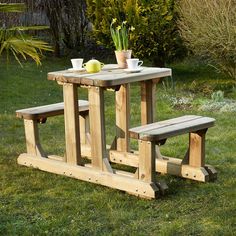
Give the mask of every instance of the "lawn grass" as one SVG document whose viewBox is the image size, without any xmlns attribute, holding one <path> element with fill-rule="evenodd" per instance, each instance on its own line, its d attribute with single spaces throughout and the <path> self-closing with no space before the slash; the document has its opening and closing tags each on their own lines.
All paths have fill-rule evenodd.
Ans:
<svg viewBox="0 0 236 236">
<path fill-rule="evenodd" d="M 157 105 L 157 118 L 161 120 L 187 114 L 196 114 L 210 116 L 216 118 L 216 126 L 208 130 L 206 149 L 206 162 L 214 166 L 218 172 L 218 180 L 210 183 L 201 183 L 170 176 L 159 176 L 165 179 L 170 189 L 168 195 L 152 201 L 140 199 L 117 190 L 28 168 L 17 165 L 16 160 L 20 153 L 25 152 L 25 146 L 23 121 L 15 118 L 15 110 L 32 106 L 47 104 L 62 101 L 62 88 L 52 81 L 47 81 L 47 72 L 63 69 L 70 67 L 69 59 L 52 59 L 45 60 L 42 67 L 36 67 L 32 62 L 25 63 L 23 69 L 14 63 L 8 65 L 8 70 L 2 61 L 0 67 L 0 228 L 0 235 L 235 235 L 236 229 L 236 209 L 235 202 L 236 184 L 235 178 L 236 164 L 236 147 L 235 143 L 236 133 L 235 129 L 236 125 L 235 113 L 201 112 L 194 106 L 184 109 L 173 107 L 165 96 L 186 94 L 195 92 L 196 97 L 210 97 L 211 92 L 216 89 L 224 89 L 228 97 L 235 98 L 235 91 L 232 84 L 213 70 L 200 64 L 196 65 L 192 62 L 170 65 L 173 69 L 173 78 L 175 89 L 171 88 L 170 83 L 166 81 L 158 86 Z M 47 124 L 40 126 L 43 146 L 50 153 L 64 155 L 64 134 L 63 117 L 49 118 Z M 106 102 L 107 143 L 111 142 L 115 132 L 114 95 L 111 91 L 105 94 Z M 171 156 L 182 157 L 186 150 L 187 136 L 171 139 L 162 147 L 162 151 Z M 139 113 L 139 85 L 135 83 L 132 87 L 131 108 L 131 121 L 132 127 L 140 122 Z M 85 89 L 79 89 L 80 98 L 86 98 L 87 94 Z M 131 144 L 136 148 L 136 143 Z"/>
</svg>

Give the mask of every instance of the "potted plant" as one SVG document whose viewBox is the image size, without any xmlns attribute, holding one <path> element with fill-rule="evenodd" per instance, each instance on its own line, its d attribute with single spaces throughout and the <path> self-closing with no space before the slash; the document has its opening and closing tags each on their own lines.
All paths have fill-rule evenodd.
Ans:
<svg viewBox="0 0 236 236">
<path fill-rule="evenodd" d="M 130 29 L 127 25 L 127 21 L 123 21 L 121 25 L 117 25 L 117 18 L 113 19 L 110 25 L 110 30 L 112 39 L 114 43 L 116 49 L 115 53 L 118 65 L 121 68 L 127 68 L 127 66 L 126 59 L 132 58 L 131 57 L 132 50 L 129 50 L 129 32 L 134 30 L 134 27 L 130 27 Z M 116 24 L 117 26 L 114 25 Z"/>
</svg>

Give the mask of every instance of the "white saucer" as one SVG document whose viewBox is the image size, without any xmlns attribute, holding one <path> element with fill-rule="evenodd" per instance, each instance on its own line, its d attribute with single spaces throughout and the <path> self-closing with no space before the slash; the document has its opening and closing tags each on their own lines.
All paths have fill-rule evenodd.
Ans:
<svg viewBox="0 0 236 236">
<path fill-rule="evenodd" d="M 140 72 L 144 69 L 141 67 L 134 69 L 124 69 L 125 72 L 134 73 Z"/>
<path fill-rule="evenodd" d="M 76 69 L 72 68 L 67 69 L 70 71 L 85 71 L 85 68 Z"/>
</svg>

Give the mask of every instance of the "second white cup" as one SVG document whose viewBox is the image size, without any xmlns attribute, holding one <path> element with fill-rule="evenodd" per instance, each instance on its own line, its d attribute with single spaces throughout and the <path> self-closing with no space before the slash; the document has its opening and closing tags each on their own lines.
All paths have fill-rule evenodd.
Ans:
<svg viewBox="0 0 236 236">
<path fill-rule="evenodd" d="M 72 62 L 73 69 L 82 69 L 83 62 L 83 58 L 74 58 L 76 59 L 71 59 L 71 64 Z"/>
<path fill-rule="evenodd" d="M 143 63 L 143 61 L 142 61 L 137 58 L 133 58 L 125 60 L 127 61 L 128 69 L 134 70 L 140 68 Z"/>
</svg>

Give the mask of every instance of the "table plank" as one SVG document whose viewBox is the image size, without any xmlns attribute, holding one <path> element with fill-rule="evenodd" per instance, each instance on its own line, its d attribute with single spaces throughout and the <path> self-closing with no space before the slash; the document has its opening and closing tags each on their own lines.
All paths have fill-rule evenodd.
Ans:
<svg viewBox="0 0 236 236">
<path fill-rule="evenodd" d="M 48 80 L 56 80 L 56 81 L 72 83 L 79 84 L 94 86 L 103 87 L 110 87 L 128 83 L 149 80 L 154 79 L 162 77 L 171 76 L 172 72 L 171 69 L 167 68 L 144 67 L 144 69 L 138 73 L 128 73 L 123 70 L 125 69 L 104 69 L 97 73 L 90 74 L 85 71 L 81 72 L 82 71 L 77 71 L 73 72 L 68 70 L 53 72 L 48 73 Z"/>
</svg>

